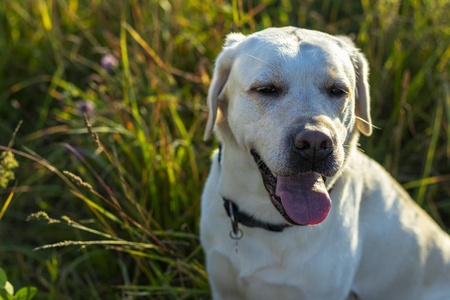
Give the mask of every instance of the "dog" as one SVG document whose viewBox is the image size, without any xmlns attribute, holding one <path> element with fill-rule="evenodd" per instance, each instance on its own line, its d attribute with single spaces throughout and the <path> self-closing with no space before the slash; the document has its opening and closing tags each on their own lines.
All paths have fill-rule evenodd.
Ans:
<svg viewBox="0 0 450 300">
<path fill-rule="evenodd" d="M 208 95 L 209 114 L 205 134 L 205 141 L 215 132 L 221 142 L 220 150 L 216 152 L 202 196 L 200 230 L 200 239 L 206 255 L 206 262 L 213 299 L 256 299 L 337 300 L 346 299 L 379 300 L 450 299 L 450 238 L 409 196 L 395 180 L 379 165 L 356 148 L 359 134 L 370 136 L 372 132 L 367 60 L 349 38 L 293 27 L 267 29 L 247 36 L 236 32 L 227 36 L 223 49 L 218 57 Z"/>
</svg>

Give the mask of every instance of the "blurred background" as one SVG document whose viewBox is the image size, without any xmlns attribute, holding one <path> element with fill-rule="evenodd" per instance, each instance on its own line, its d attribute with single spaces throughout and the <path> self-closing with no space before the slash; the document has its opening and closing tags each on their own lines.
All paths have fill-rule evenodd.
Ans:
<svg viewBox="0 0 450 300">
<path fill-rule="evenodd" d="M 272 26 L 292 25 L 351 37 L 369 59 L 373 122 L 378 128 L 370 138 L 361 137 L 360 148 L 384 166 L 447 233 L 450 226 L 450 180 L 449 153 L 450 87 L 448 77 L 450 53 L 450 2 L 445 0 L 278 1 L 166 0 L 157 1 L 123 0 L 2 0 L 0 4 L 0 265 L 16 290 L 29 285 L 37 288 L 35 299 L 209 299 L 209 289 L 198 234 L 201 190 L 209 169 L 211 152 L 218 146 L 216 140 L 202 141 L 207 112 L 206 98 L 215 59 L 227 34 L 236 30 L 247 34 Z"/>
</svg>

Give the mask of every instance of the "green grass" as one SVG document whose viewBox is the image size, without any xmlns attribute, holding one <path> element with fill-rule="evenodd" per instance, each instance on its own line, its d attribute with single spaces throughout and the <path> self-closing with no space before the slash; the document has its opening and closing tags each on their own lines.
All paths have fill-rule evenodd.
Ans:
<svg viewBox="0 0 450 300">
<path fill-rule="evenodd" d="M 0 266 L 16 289 L 26 286 L 37 286 L 36 299 L 135 299 L 149 297 L 156 299 L 207 299 L 209 291 L 203 257 L 198 238 L 199 202 L 202 186 L 208 173 L 210 155 L 216 146 L 216 141 L 202 142 L 207 111 L 205 99 L 215 58 L 227 33 L 234 31 L 249 33 L 271 26 L 295 25 L 337 34 L 351 34 L 370 62 L 371 72 L 372 117 L 378 129 L 371 138 L 362 138 L 360 147 L 389 170 L 443 228 L 450 228 L 449 144 L 450 90 L 448 75 L 450 54 L 448 13 L 450 9 L 449 1 L 287 1 L 191 1 L 21 0 L 3 0 L 0 4 L 0 151 L 11 149 L 20 166 L 14 169 L 10 153 L 0 164 L 9 174 L 16 173 L 6 188 L 0 188 Z M 117 65 L 107 72 L 100 60 L 109 54 L 117 59 Z M 14 130 L 22 119 L 22 125 L 13 139 Z"/>
</svg>

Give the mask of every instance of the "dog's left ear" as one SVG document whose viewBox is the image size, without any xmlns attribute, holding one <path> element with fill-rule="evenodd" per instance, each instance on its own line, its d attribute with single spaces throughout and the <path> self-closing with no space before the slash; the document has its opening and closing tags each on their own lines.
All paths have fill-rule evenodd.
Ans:
<svg viewBox="0 0 450 300">
<path fill-rule="evenodd" d="M 210 87 L 208 93 L 208 102 L 209 112 L 206 129 L 204 135 L 204 140 L 207 140 L 211 136 L 217 116 L 218 102 L 222 92 L 228 80 L 229 75 L 231 71 L 232 65 L 236 55 L 236 45 L 246 37 L 239 33 L 232 33 L 227 36 L 222 52 L 219 55 L 216 61 L 216 65 Z"/>
<path fill-rule="evenodd" d="M 355 107 L 356 125 L 359 131 L 369 137 L 372 133 L 372 125 L 370 113 L 370 96 L 368 79 L 369 71 L 369 67 L 366 59 L 362 53 L 357 49 L 351 39 L 345 36 L 338 36 L 339 39 L 345 43 L 350 54 L 350 55 L 356 75 Z"/>
</svg>

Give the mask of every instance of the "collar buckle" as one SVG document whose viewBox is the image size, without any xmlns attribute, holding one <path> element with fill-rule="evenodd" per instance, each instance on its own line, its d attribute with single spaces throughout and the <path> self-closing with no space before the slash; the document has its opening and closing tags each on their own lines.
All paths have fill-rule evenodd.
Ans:
<svg viewBox="0 0 450 300">
<path fill-rule="evenodd" d="M 230 219 L 231 221 L 232 229 L 229 234 L 232 239 L 238 241 L 236 240 L 240 240 L 243 236 L 243 232 L 239 227 L 239 223 L 235 215 L 235 206 L 233 202 L 232 201 L 228 201 L 228 203 L 223 203 L 226 205 L 228 204 L 228 207 L 227 212 L 229 212 Z"/>
</svg>

